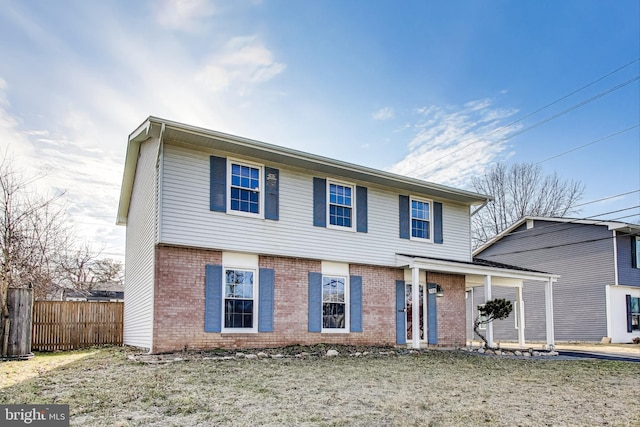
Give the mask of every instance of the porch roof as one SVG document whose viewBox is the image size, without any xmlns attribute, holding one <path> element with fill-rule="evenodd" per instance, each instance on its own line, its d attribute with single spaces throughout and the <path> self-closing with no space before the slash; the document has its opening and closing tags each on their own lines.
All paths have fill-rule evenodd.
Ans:
<svg viewBox="0 0 640 427">
<path fill-rule="evenodd" d="M 528 269 L 516 266 L 499 263 L 478 258 L 474 258 L 470 261 L 450 260 L 406 254 L 396 254 L 396 266 L 401 267 L 418 268 L 430 271 L 457 274 L 465 274 L 468 287 L 480 286 L 484 285 L 484 276 L 491 276 L 497 279 L 504 279 L 495 285 L 510 286 L 517 286 L 521 285 L 523 281 L 541 281 L 546 282 L 550 281 L 555 282 L 560 276 L 556 274 Z"/>
</svg>

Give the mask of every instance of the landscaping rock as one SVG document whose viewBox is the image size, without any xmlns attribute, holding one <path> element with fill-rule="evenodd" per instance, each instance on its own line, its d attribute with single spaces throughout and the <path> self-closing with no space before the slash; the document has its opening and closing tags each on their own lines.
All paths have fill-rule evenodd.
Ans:
<svg viewBox="0 0 640 427">
<path fill-rule="evenodd" d="M 255 355 L 259 358 L 267 358 L 270 356 L 266 353 L 264 352 L 260 352 Z"/>
<path fill-rule="evenodd" d="M 339 355 L 339 352 L 337 350 L 331 349 L 327 351 L 326 354 L 327 357 L 334 357 Z"/>
<path fill-rule="evenodd" d="M 254 354 L 248 354 L 244 356 L 246 357 L 244 358 L 249 359 L 257 359 L 258 356 Z"/>
</svg>

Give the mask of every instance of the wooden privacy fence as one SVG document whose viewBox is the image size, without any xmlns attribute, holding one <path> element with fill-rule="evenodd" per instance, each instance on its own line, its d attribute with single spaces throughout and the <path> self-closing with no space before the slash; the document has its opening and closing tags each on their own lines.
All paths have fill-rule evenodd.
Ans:
<svg viewBox="0 0 640 427">
<path fill-rule="evenodd" d="M 79 302 L 57 301 L 35 301 L 33 307 L 32 350 L 40 351 L 71 350 L 103 344 L 123 345 L 123 325 L 124 303 L 120 302 Z"/>
</svg>

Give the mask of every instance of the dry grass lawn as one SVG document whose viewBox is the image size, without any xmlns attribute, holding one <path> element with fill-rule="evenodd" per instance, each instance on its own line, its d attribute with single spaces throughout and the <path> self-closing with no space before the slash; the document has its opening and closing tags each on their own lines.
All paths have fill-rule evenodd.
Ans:
<svg viewBox="0 0 640 427">
<path fill-rule="evenodd" d="M 640 363 L 581 360 L 530 360 L 480 356 L 457 352 L 433 351 L 419 354 L 355 357 L 317 357 L 268 359 L 204 360 L 201 355 L 192 359 L 163 364 L 146 364 L 127 359 L 132 350 L 120 348 L 105 349 L 38 356 L 29 362 L 0 362 L 0 403 L 66 403 L 70 405 L 71 425 L 92 426 L 124 426 L 297 425 L 428 426 L 516 426 L 635 426 L 640 425 Z M 32 363 L 35 376 L 16 374 L 16 364 Z M 63 363 L 65 355 L 77 359 Z M 54 357 L 60 357 L 52 369 Z"/>
</svg>

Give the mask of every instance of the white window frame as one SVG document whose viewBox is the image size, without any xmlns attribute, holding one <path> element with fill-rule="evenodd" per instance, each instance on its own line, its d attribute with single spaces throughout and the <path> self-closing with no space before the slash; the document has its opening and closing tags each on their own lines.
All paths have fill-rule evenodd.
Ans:
<svg viewBox="0 0 640 427">
<path fill-rule="evenodd" d="M 433 233 L 434 229 L 433 218 L 433 200 L 428 199 L 414 196 L 410 196 L 409 205 L 409 232 L 410 240 L 420 241 L 421 242 L 433 243 Z M 429 226 L 429 238 L 413 237 L 413 222 L 412 209 L 413 201 L 415 201 L 423 203 L 427 203 L 429 206 L 429 220 L 428 218 Z"/>
<path fill-rule="evenodd" d="M 259 287 L 258 285 L 259 281 L 258 270 L 260 269 L 244 266 L 223 266 L 222 271 L 222 286 L 221 333 L 258 333 L 258 316 L 259 294 Z M 253 295 L 252 328 L 231 328 L 225 327 L 226 307 L 225 301 L 226 299 L 226 272 L 230 270 L 249 271 L 253 273 Z"/>
<path fill-rule="evenodd" d="M 264 219 L 265 178 L 264 173 L 264 165 L 244 160 L 232 158 L 227 158 L 227 184 L 226 189 L 227 195 L 226 199 L 227 203 L 226 209 L 228 214 L 255 218 Z M 259 202 L 258 213 L 245 212 L 231 209 L 232 170 L 233 164 L 258 169 L 260 174 L 259 179 L 259 188 L 256 190 L 259 194 L 258 200 Z"/>
<path fill-rule="evenodd" d="M 322 283 L 321 312 L 324 317 L 324 313 L 324 281 L 326 277 L 339 278 L 343 279 L 345 288 L 344 291 L 345 319 L 344 328 L 324 328 L 324 318 L 322 317 L 322 322 L 321 333 L 350 333 L 350 326 L 350 288 L 349 277 L 348 275 L 332 274 L 323 273 L 322 278 Z"/>
<path fill-rule="evenodd" d="M 356 185 L 352 183 L 330 179 L 326 179 L 326 227 L 332 229 L 356 232 Z M 331 217 L 330 212 L 331 204 L 330 200 L 331 196 L 330 191 L 331 184 L 351 188 L 351 226 L 349 227 L 331 224 Z"/>
<path fill-rule="evenodd" d="M 638 322 L 640 325 L 640 312 L 633 312 L 633 311 L 628 314 L 632 316 L 632 318 L 637 316 L 638 318 Z M 632 333 L 637 333 L 640 329 L 633 329 L 632 327 Z M 635 299 L 640 299 L 640 297 L 635 297 L 633 296 L 630 298 Z M 633 320 L 632 323 L 633 325 Z"/>
<path fill-rule="evenodd" d="M 635 243 L 634 241 L 635 246 L 636 268 L 640 269 L 640 236 L 635 236 Z"/>
</svg>

